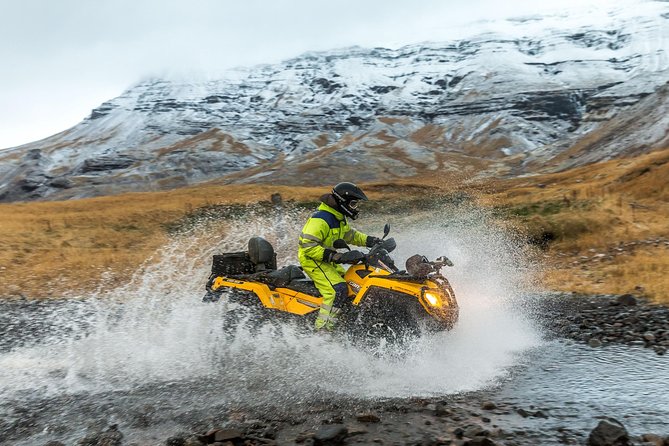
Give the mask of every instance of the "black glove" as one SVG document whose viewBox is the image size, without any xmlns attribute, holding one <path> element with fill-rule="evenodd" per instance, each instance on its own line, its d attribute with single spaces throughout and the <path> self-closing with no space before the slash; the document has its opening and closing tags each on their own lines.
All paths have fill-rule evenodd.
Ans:
<svg viewBox="0 0 669 446">
<path fill-rule="evenodd" d="M 367 236 L 366 243 L 366 247 L 370 248 L 382 242 L 382 239 L 372 236 Z"/>
<path fill-rule="evenodd" d="M 348 263 L 353 264 L 358 262 L 364 259 L 365 255 L 361 252 L 356 250 L 343 253 L 338 253 L 337 251 L 329 249 L 325 249 L 323 256 L 323 261 L 327 263 Z"/>
<path fill-rule="evenodd" d="M 327 263 L 330 263 L 334 261 L 333 259 L 335 255 L 338 255 L 337 251 L 330 249 L 326 248 L 323 254 L 323 261 Z"/>
<path fill-rule="evenodd" d="M 343 253 L 335 253 L 332 257 L 332 262 L 337 263 L 341 263 L 354 264 L 359 262 L 363 260 L 365 256 L 362 252 L 355 250 L 354 251 L 350 251 Z"/>
</svg>

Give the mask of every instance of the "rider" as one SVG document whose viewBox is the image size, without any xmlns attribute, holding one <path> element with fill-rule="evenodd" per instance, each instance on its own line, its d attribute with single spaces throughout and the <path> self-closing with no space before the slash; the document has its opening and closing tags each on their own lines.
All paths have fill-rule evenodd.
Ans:
<svg viewBox="0 0 669 446">
<path fill-rule="evenodd" d="M 315 283 L 323 298 L 315 324 L 316 331 L 324 328 L 329 331 L 334 328 L 339 311 L 348 295 L 348 287 L 343 277 L 344 270 L 340 263 L 355 263 L 363 259 L 364 255 L 359 251 L 351 251 L 339 254 L 333 247 L 334 240 L 341 239 L 353 245 L 371 247 L 380 242 L 379 238 L 366 235 L 350 227 L 346 217 L 356 220 L 360 201 L 367 201 L 367 197 L 359 187 L 349 182 L 336 184 L 331 192 L 320 197 L 321 203 L 317 212 L 312 215 L 305 225 L 299 238 L 298 257 L 304 271 Z"/>
</svg>

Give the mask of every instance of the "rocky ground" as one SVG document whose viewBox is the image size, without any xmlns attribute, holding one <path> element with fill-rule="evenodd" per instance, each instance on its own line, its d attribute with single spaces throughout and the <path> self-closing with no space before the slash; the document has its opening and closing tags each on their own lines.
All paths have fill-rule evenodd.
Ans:
<svg viewBox="0 0 669 446">
<path fill-rule="evenodd" d="M 669 446 L 667 433 L 631 433 L 617 420 L 603 416 L 594 418 L 589 429 L 576 428 L 556 407 L 536 407 L 530 402 L 504 400 L 493 390 L 477 392 L 432 399 L 407 399 L 378 402 L 355 402 L 339 408 L 334 402 L 301 413 L 268 415 L 239 410 L 230 410 L 193 425 L 191 431 L 171 436 L 166 434 L 162 444 L 169 446 L 229 446 L 291 444 L 313 445 L 382 444 L 407 445 L 502 445 L 587 444 L 592 446 L 629 445 Z M 573 295 L 556 295 L 542 301 L 541 319 L 550 336 L 568 338 L 598 349 L 613 344 L 648 347 L 663 356 L 669 346 L 669 308 L 657 305 L 631 295 L 586 297 Z M 102 429 L 93 429 L 75 444 L 82 446 L 117 446 L 141 443 L 124 442 L 123 434 L 116 425 Z M 554 428 L 546 428 L 544 421 L 555 418 Z M 46 446 L 64 446 L 61 442 L 51 441 Z"/>
<path fill-rule="evenodd" d="M 544 311 L 544 323 L 552 334 L 586 343 L 591 347 L 596 348 L 611 344 L 623 344 L 631 346 L 640 346 L 653 349 L 658 355 L 664 355 L 669 348 L 669 307 L 654 305 L 643 299 L 639 299 L 630 294 L 618 295 L 611 295 L 584 297 L 575 295 L 570 297 L 562 296 L 550 300 L 551 304 L 548 311 Z"/>
</svg>

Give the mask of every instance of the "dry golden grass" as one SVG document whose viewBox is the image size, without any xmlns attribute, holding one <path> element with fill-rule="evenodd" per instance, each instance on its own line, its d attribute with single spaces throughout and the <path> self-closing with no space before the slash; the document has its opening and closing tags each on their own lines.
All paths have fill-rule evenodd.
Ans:
<svg viewBox="0 0 669 446">
<path fill-rule="evenodd" d="M 150 256 L 168 240 L 167 227 L 200 207 L 221 204 L 244 204 L 270 200 L 272 193 L 280 193 L 284 199 L 305 202 L 315 201 L 327 188 L 294 187 L 263 185 L 205 185 L 163 192 L 126 194 L 115 196 L 56 202 L 43 202 L 0 204 L 0 243 L 3 247 L 0 256 L 0 295 L 24 295 L 34 297 L 57 297 L 66 295 L 72 290 L 80 294 L 96 289 L 104 276 L 104 286 L 114 286 L 123 283 Z M 373 199 L 401 192 L 402 185 L 395 191 L 389 191 L 380 184 L 369 186 L 369 196 Z"/>
<path fill-rule="evenodd" d="M 587 293 L 635 293 L 645 295 L 665 303 L 669 302 L 669 179 L 669 150 L 663 150 L 630 159 L 613 160 L 555 174 L 496 183 L 479 186 L 489 192 L 480 195 L 480 201 L 487 205 L 503 208 L 519 222 L 536 240 L 553 239 L 545 253 L 548 268 L 544 283 L 554 289 Z"/>
<path fill-rule="evenodd" d="M 634 293 L 648 295 L 659 301 L 669 302 L 669 247 L 663 242 L 669 238 L 669 149 L 634 158 L 610 161 L 555 174 L 507 180 L 487 180 L 469 184 L 465 182 L 466 172 L 432 172 L 414 179 L 364 185 L 372 200 L 403 198 L 409 200 L 464 190 L 473 194 L 481 205 L 497 209 L 501 219 L 519 227 L 538 243 L 546 242 L 544 254 L 547 267 L 544 282 L 548 288 L 589 293 Z M 271 194 L 279 192 L 284 200 L 315 201 L 327 188 L 260 185 L 224 185 L 213 183 L 163 192 L 125 194 L 116 196 L 58 202 L 0 204 L 0 294 L 52 297 L 67 295 L 71 289 L 81 294 L 101 286 L 114 286 L 122 283 L 168 239 L 167 227 L 197 209 L 208 205 L 253 203 L 269 200 Z"/>
</svg>

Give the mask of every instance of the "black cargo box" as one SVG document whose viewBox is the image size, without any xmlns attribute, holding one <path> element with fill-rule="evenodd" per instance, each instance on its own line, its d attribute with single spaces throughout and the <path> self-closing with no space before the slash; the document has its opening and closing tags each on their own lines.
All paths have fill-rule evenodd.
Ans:
<svg viewBox="0 0 669 446">
<path fill-rule="evenodd" d="M 213 256 L 212 268 L 211 273 L 213 277 L 220 276 L 234 276 L 250 274 L 263 270 L 276 270 L 276 254 L 272 254 L 272 261 L 265 263 L 256 265 L 251 260 L 248 252 L 245 251 L 241 252 L 236 252 Z"/>
</svg>

